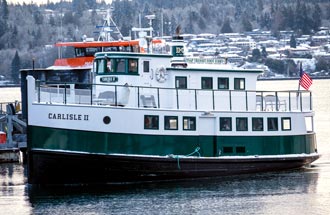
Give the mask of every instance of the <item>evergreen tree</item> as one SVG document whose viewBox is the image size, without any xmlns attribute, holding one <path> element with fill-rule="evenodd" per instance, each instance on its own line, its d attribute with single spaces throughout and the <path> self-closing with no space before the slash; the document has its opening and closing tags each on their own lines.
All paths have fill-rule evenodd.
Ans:
<svg viewBox="0 0 330 215">
<path fill-rule="evenodd" d="M 261 56 L 261 53 L 259 49 L 253 49 L 252 52 L 252 60 L 251 58 L 252 62 L 256 62 L 260 60 Z"/>
<path fill-rule="evenodd" d="M 6 20 L 7 20 L 9 15 L 9 11 L 7 2 L 6 0 L 2 0 L 1 9 L 2 9 L 1 11 L 1 15 L 5 21 Z"/>
<path fill-rule="evenodd" d="M 20 73 L 19 75 L 20 66 L 21 62 L 20 64 L 20 58 L 18 54 L 18 52 L 17 50 L 11 64 L 11 76 L 13 83 L 18 84 L 19 82 L 19 77 Z"/>
<path fill-rule="evenodd" d="M 251 22 L 250 23 L 249 18 L 247 14 L 245 12 L 244 15 L 242 17 L 242 21 L 241 21 L 242 23 L 243 31 L 252 31 L 253 29 Z"/>
<path fill-rule="evenodd" d="M 312 27 L 315 32 L 318 31 L 320 26 L 321 26 L 322 20 L 321 15 L 322 17 L 322 12 L 320 7 L 319 4 L 316 3 L 314 7 L 314 10 L 312 16 L 312 23 L 313 21 Z"/>
<path fill-rule="evenodd" d="M 226 19 L 226 20 L 223 25 L 221 29 L 221 33 L 233 33 L 232 27 L 231 27 L 229 19 Z"/>
</svg>

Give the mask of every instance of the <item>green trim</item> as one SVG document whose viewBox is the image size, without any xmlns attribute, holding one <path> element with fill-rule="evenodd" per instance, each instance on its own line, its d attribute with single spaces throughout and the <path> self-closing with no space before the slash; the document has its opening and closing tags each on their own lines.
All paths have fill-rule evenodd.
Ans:
<svg viewBox="0 0 330 215">
<path fill-rule="evenodd" d="M 175 155 L 186 155 L 192 152 L 198 147 L 200 147 L 201 156 L 210 157 L 221 155 L 276 155 L 299 154 L 303 153 L 308 154 L 316 152 L 316 138 L 314 133 L 304 135 L 288 136 L 201 136 L 157 135 L 129 134 L 117 133 L 108 133 L 60 129 L 32 126 L 28 126 L 28 149 L 61 150 L 88 153 L 101 153 L 108 154 L 112 153 L 129 154 L 154 155 L 164 156 L 172 154 Z M 245 147 L 246 153 L 236 153 L 234 149 L 232 153 L 223 153 L 223 147 Z"/>
</svg>

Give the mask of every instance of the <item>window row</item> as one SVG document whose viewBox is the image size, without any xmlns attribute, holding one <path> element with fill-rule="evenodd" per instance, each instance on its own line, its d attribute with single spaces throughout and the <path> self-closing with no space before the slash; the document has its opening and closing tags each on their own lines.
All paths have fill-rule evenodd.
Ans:
<svg viewBox="0 0 330 215">
<path fill-rule="evenodd" d="M 149 129 L 158 130 L 159 128 L 159 116 L 157 115 L 145 115 L 144 118 L 144 129 Z M 178 117 L 176 116 L 165 116 L 164 119 L 164 129 L 167 130 L 178 130 Z M 196 117 L 192 117 L 187 116 L 183 117 L 183 130 L 196 130 Z"/>
<path fill-rule="evenodd" d="M 159 130 L 159 115 L 144 115 L 144 129 L 148 129 Z M 164 116 L 164 130 L 178 130 L 178 116 Z M 182 118 L 183 126 L 183 130 L 196 130 L 196 117 L 189 116 L 185 116 Z M 236 123 L 236 131 L 249 131 L 248 117 L 235 117 Z M 220 122 L 220 131 L 233 131 L 232 122 L 232 117 L 220 117 L 219 124 Z M 252 131 L 265 131 L 264 118 L 260 117 L 252 117 Z M 278 131 L 279 127 L 278 118 L 274 117 L 270 117 L 266 119 L 267 131 Z M 287 117 L 281 117 L 281 131 L 287 131 L 291 130 L 291 118 Z"/>
<path fill-rule="evenodd" d="M 232 131 L 232 118 L 230 117 L 220 117 L 220 131 Z M 264 131 L 264 118 L 260 117 L 252 117 L 252 131 Z M 246 117 L 237 117 L 236 120 L 236 131 L 248 131 L 248 118 Z M 278 131 L 279 127 L 278 118 L 274 117 L 269 117 L 266 122 L 267 124 L 267 131 Z M 283 131 L 287 131 L 291 130 L 291 118 L 287 117 L 283 117 L 282 119 L 281 117 L 281 130 Z"/>
<path fill-rule="evenodd" d="M 137 59 L 117 58 L 111 58 L 107 59 L 103 59 L 97 60 L 97 61 L 96 65 L 98 74 L 104 74 L 119 73 L 138 74 L 138 61 Z"/>
<path fill-rule="evenodd" d="M 175 79 L 175 87 L 179 89 L 187 89 L 187 77 L 183 76 L 176 76 Z M 202 77 L 201 80 L 201 89 L 213 89 L 213 77 Z M 229 89 L 229 78 L 225 77 L 218 77 L 217 80 L 218 80 L 218 84 L 217 89 L 220 89 L 225 90 Z M 234 78 L 234 90 L 245 90 L 245 78 Z"/>
</svg>

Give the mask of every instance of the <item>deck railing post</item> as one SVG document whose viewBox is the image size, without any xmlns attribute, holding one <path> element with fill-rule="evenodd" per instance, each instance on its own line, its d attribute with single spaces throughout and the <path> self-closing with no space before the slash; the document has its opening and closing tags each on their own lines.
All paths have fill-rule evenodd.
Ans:
<svg viewBox="0 0 330 215">
<path fill-rule="evenodd" d="M 140 96 L 140 92 L 138 91 L 140 91 L 140 87 L 137 87 L 137 92 L 138 90 L 137 94 L 138 98 L 137 97 L 138 103 L 138 109 L 140 106 L 140 98 L 139 100 Z"/>
<path fill-rule="evenodd" d="M 312 99 L 312 92 L 310 92 L 310 110 L 313 110 Z"/>
<path fill-rule="evenodd" d="M 197 90 L 196 89 L 194 90 L 195 96 L 195 110 L 197 110 Z"/>
<path fill-rule="evenodd" d="M 215 110 L 215 103 L 214 94 L 214 90 L 212 90 L 212 98 L 213 106 L 213 110 Z"/>
<path fill-rule="evenodd" d="M 117 85 L 115 85 L 115 106 L 117 106 Z"/>
<path fill-rule="evenodd" d="M 246 111 L 248 111 L 248 93 L 249 92 L 245 91 L 245 99 L 246 107 Z"/>
<path fill-rule="evenodd" d="M 160 108 L 160 98 L 159 95 L 160 97 L 159 88 L 157 88 L 157 92 L 158 102 L 158 108 Z"/>
<path fill-rule="evenodd" d="M 302 101 L 302 92 L 300 92 L 300 109 L 302 113 L 303 109 L 302 104 L 303 106 Z"/>
<path fill-rule="evenodd" d="M 177 105 L 177 109 L 179 109 L 179 100 L 178 93 L 178 89 L 176 89 L 176 97 Z"/>
<path fill-rule="evenodd" d="M 288 94 L 289 92 L 289 110 L 291 113 L 291 92 L 289 90 Z"/>
<path fill-rule="evenodd" d="M 278 111 L 279 111 L 279 104 L 278 93 L 279 92 L 275 91 L 275 110 Z"/>
<path fill-rule="evenodd" d="M 64 83 L 64 104 L 66 104 L 67 103 L 66 92 L 67 85 L 68 84 Z"/>
<path fill-rule="evenodd" d="M 229 98 L 230 112 L 232 109 L 232 103 L 231 92 L 233 91 L 229 90 Z"/>
</svg>

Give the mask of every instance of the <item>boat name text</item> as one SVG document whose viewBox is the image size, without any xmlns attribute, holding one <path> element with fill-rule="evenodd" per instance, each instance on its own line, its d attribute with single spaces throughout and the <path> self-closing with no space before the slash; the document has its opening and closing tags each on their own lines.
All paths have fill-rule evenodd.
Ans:
<svg viewBox="0 0 330 215">
<path fill-rule="evenodd" d="M 84 121 L 88 121 L 89 119 L 89 115 L 75 114 L 69 114 L 53 113 L 49 113 L 48 116 L 49 119 L 57 120 L 61 120 Z"/>
</svg>

